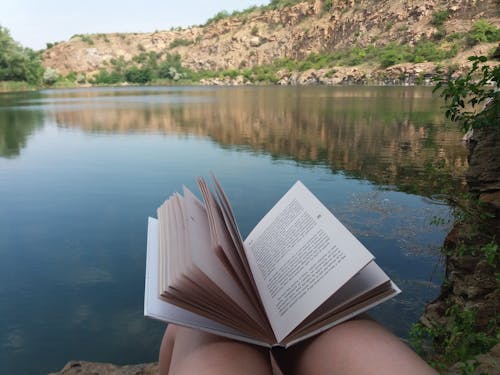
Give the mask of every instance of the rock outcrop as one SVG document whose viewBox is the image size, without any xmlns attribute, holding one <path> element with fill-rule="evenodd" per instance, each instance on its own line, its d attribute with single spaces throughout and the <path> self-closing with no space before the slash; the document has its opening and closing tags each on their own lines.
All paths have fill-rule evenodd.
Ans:
<svg viewBox="0 0 500 375">
<path fill-rule="evenodd" d="M 497 344 L 487 353 L 479 355 L 475 358 L 466 362 L 470 367 L 475 361 L 476 365 L 472 375 L 495 375 L 500 373 L 500 344 Z M 447 375 L 460 375 L 464 374 L 464 362 L 459 362 L 453 366 L 447 371 L 444 373 Z"/>
<path fill-rule="evenodd" d="M 83 74 L 89 77 L 118 60 L 129 61 L 142 53 L 156 52 L 164 57 L 167 53 L 180 55 L 184 66 L 192 70 L 240 69 L 272 63 L 277 59 L 303 60 L 312 53 L 340 51 L 354 46 L 365 47 L 369 45 L 377 48 L 392 42 L 412 46 L 424 39 L 431 40 L 440 33 L 451 35 L 467 32 L 475 21 L 483 18 L 500 27 L 500 18 L 497 11 L 498 3 L 494 0 L 475 1 L 467 0 L 396 1 L 360 0 L 356 1 L 346 0 L 335 1 L 328 10 L 324 0 L 301 2 L 291 6 L 278 9 L 259 8 L 201 26 L 148 33 L 127 33 L 75 35 L 68 41 L 57 44 L 43 53 L 43 64 L 56 70 L 63 75 L 73 72 Z M 386 70 L 367 62 L 351 72 L 351 68 L 341 69 L 334 73 L 328 71 L 291 73 L 284 70 L 279 79 L 279 84 L 321 84 L 391 82 L 408 83 L 421 78 L 421 73 L 435 69 L 436 65 L 405 64 Z M 459 71 L 466 62 L 466 57 L 473 54 L 487 54 L 495 47 L 495 43 L 483 43 L 464 54 L 460 54 L 446 63 Z M 432 15 L 441 10 L 447 11 L 448 17 L 438 29 Z M 231 80 L 224 82 L 205 82 L 209 84 L 242 84 Z"/>
<path fill-rule="evenodd" d="M 500 131 L 498 128 L 489 128 L 475 129 L 468 143 L 469 153 L 469 168 L 466 175 L 466 178 L 471 191 L 478 196 L 480 200 L 491 206 L 492 214 L 496 221 L 496 239 L 500 238 Z"/>
<path fill-rule="evenodd" d="M 444 249 L 446 256 L 446 281 L 437 300 L 427 306 L 421 321 L 425 326 L 445 326 L 449 323 L 446 310 L 451 304 L 475 311 L 475 325 L 477 330 L 493 334 L 497 327 L 490 325 L 498 318 L 500 303 L 500 291 L 498 287 L 498 258 L 489 259 L 479 249 L 491 243 L 492 239 L 498 244 L 500 234 L 500 128 L 495 126 L 473 130 L 473 137 L 468 140 L 469 156 L 469 167 L 466 177 L 470 192 L 478 198 L 482 206 L 482 218 L 480 223 L 465 220 L 457 222 L 445 240 Z M 476 357 L 480 366 L 474 370 L 474 374 L 500 374 L 500 344 L 497 344 L 490 353 Z M 459 363 L 450 370 L 449 374 L 458 374 L 463 364 Z M 459 250 L 464 248 L 475 249 L 474 252 Z"/>
<path fill-rule="evenodd" d="M 49 374 L 50 375 L 159 375 L 158 363 L 152 363 L 120 366 L 108 363 L 104 363 L 81 361 L 69 361 L 60 371 Z"/>
</svg>

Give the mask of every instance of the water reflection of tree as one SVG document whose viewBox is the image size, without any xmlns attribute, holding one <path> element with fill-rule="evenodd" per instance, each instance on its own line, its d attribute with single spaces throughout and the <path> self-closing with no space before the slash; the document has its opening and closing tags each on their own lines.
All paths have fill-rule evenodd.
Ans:
<svg viewBox="0 0 500 375">
<path fill-rule="evenodd" d="M 43 113 L 39 111 L 24 110 L 16 109 L 0 109 L 0 157 L 5 157 L 9 158 L 18 156 L 20 153 L 22 148 L 26 147 L 27 141 L 29 137 L 35 129 L 42 126 L 43 122 Z"/>
</svg>

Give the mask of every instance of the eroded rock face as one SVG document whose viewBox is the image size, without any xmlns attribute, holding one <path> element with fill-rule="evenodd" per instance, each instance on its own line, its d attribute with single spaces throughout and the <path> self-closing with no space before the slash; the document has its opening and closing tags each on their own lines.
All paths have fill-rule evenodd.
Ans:
<svg viewBox="0 0 500 375">
<path fill-rule="evenodd" d="M 114 61 L 122 59 L 127 61 L 142 53 L 156 52 L 164 57 L 167 53 L 180 55 L 184 66 L 193 70 L 239 69 L 270 63 L 279 58 L 304 59 L 312 53 L 337 51 L 356 46 L 364 47 L 370 45 L 377 47 L 393 42 L 412 46 L 422 39 L 430 39 L 438 30 L 432 24 L 433 13 L 438 9 L 446 9 L 451 13 L 443 26 L 448 34 L 466 32 L 477 19 L 485 19 L 500 26 L 500 18 L 497 14 L 496 0 L 473 1 L 467 0 L 430 0 L 406 1 L 346 0 L 334 1 L 331 10 L 323 9 L 324 2 L 318 0 L 314 2 L 304 2 L 280 9 L 263 11 L 257 10 L 240 16 L 223 19 L 204 26 L 196 26 L 184 29 L 146 33 L 125 33 L 78 35 L 45 51 L 42 58 L 44 66 L 53 68 L 63 75 L 73 72 L 84 74 L 89 78 L 100 70 L 110 68 Z M 363 82 L 369 81 L 361 77 L 376 71 L 388 75 L 390 80 L 409 82 L 419 76 L 419 67 L 402 66 L 386 71 L 373 64 L 364 64 L 363 71 L 351 79 Z M 456 57 L 451 63 L 456 65 L 459 71 L 469 55 L 488 54 L 496 43 L 483 43 L 464 54 Z M 316 84 L 322 79 L 320 75 L 318 79 L 305 80 L 306 84 Z M 433 64 L 425 67 L 426 71 L 435 68 Z M 323 77 L 325 83 L 331 77 Z"/>
<path fill-rule="evenodd" d="M 479 199 L 488 204 L 496 217 L 496 225 L 497 239 L 500 238 L 499 226 L 500 202 L 500 126 L 495 128 L 490 128 L 474 129 L 473 135 L 469 142 L 469 168 L 466 175 L 467 181 L 471 191 L 479 196 Z"/>
<path fill-rule="evenodd" d="M 495 237 L 497 242 L 499 237 L 500 187 L 500 127 L 474 129 L 473 136 L 469 140 L 469 168 L 466 176 L 470 191 L 486 204 L 485 212 L 489 214 L 481 229 L 476 226 L 461 222 L 457 222 L 445 240 L 444 247 L 446 255 L 446 282 L 442 288 L 441 294 L 437 300 L 427 306 L 420 322 L 427 326 L 444 326 L 449 323 L 445 313 L 448 306 L 455 304 L 475 311 L 475 325 L 478 330 L 491 333 L 496 327 L 491 327 L 491 322 L 498 317 L 500 305 L 500 293 L 496 276 L 498 265 L 487 261 L 485 255 L 476 250 L 490 242 Z M 500 374 L 500 344 L 497 344 L 490 352 L 476 357 L 478 367 L 474 370 L 474 374 Z M 458 374 L 463 373 L 463 363 L 458 363 L 445 374 Z M 476 253 L 459 255 L 461 246 L 475 249 Z"/>
<path fill-rule="evenodd" d="M 487 262 L 484 256 L 480 254 L 470 255 L 461 255 L 457 254 L 459 247 L 463 245 L 478 248 L 489 241 L 490 237 L 485 235 L 462 223 L 457 223 L 447 237 L 444 246 L 445 250 L 451 254 L 446 257 L 446 274 L 447 284 L 443 286 L 441 295 L 435 302 L 427 306 L 423 319 L 424 324 L 431 325 L 435 323 L 442 324 L 446 321 L 443 317 L 449 302 L 457 304 L 476 311 L 476 324 L 478 329 L 486 330 L 489 322 L 498 314 L 497 310 L 500 305 L 500 297 L 495 274 L 495 267 Z"/>
</svg>

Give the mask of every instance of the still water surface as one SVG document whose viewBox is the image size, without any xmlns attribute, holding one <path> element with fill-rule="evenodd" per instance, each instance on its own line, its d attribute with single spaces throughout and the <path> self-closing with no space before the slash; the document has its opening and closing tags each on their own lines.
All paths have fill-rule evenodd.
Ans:
<svg viewBox="0 0 500 375">
<path fill-rule="evenodd" d="M 154 361 L 165 325 L 143 318 L 142 313 L 147 217 L 173 192 L 186 185 L 195 191 L 194 177 L 214 172 L 221 181 L 232 202 L 244 237 L 297 178 L 301 180 L 342 220 L 377 257 L 378 262 L 405 292 L 373 311 L 373 315 L 399 335 L 406 336 L 409 326 L 418 319 L 425 303 L 437 295 L 442 276 L 438 250 L 448 228 L 430 225 L 433 216 L 449 218 L 449 208 L 427 199 L 437 190 L 425 168 L 426 162 L 441 160 L 456 172 L 458 189 L 466 166 L 465 150 L 460 144 L 460 135 L 442 116 L 441 102 L 426 88 L 307 88 L 248 87 L 230 88 L 148 88 L 53 90 L 0 96 L 0 373 L 45 373 L 59 369 L 71 359 L 127 363 Z"/>
</svg>

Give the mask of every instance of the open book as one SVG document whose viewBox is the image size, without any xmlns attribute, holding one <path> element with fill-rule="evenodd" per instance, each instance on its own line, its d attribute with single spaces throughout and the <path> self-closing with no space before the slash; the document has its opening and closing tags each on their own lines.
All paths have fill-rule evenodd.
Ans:
<svg viewBox="0 0 500 375">
<path fill-rule="evenodd" d="M 204 203 L 185 187 L 182 195 L 175 192 L 158 210 L 158 219 L 149 218 L 148 229 L 144 312 L 146 316 L 173 323 L 264 346 L 288 346 L 319 333 L 368 309 L 396 295 L 400 290 L 376 264 L 372 255 L 300 181 L 296 182 L 256 226 L 243 242 L 229 201 L 217 179 L 213 177 L 212 191 L 203 179 L 197 179 Z"/>
</svg>

